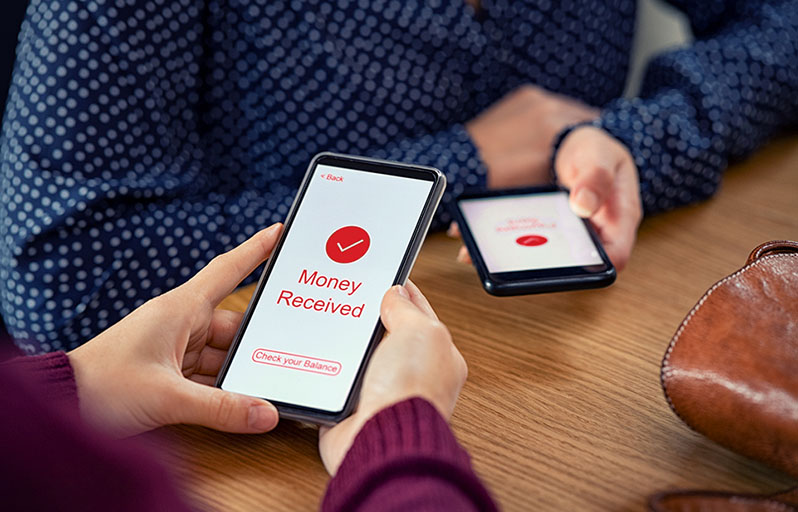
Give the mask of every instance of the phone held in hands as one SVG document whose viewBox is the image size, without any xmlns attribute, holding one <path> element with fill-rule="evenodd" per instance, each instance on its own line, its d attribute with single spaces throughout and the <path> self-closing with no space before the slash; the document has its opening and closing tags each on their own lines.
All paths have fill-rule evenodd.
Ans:
<svg viewBox="0 0 798 512">
<path fill-rule="evenodd" d="M 384 330 L 379 318 L 382 297 L 393 284 L 405 284 L 445 188 L 445 178 L 439 169 L 322 152 L 312 160 L 287 217 L 283 233 L 267 263 L 217 379 L 217 386 L 229 391 L 260 397 L 274 403 L 281 417 L 329 425 L 339 422 L 351 413 L 357 401 L 361 380 L 369 359 Z"/>
<path fill-rule="evenodd" d="M 504 296 L 562 291 L 603 287 L 614 283 L 616 272 L 589 221 L 573 214 L 568 202 L 568 191 L 556 186 L 465 193 L 457 198 L 452 209 L 464 241 L 486 291 L 493 295 Z"/>
</svg>

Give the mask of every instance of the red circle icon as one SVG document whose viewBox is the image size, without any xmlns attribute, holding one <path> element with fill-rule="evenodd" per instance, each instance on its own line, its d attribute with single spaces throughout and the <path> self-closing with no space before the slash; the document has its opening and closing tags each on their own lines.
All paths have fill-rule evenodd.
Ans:
<svg viewBox="0 0 798 512">
<path fill-rule="evenodd" d="M 548 240 L 547 238 L 539 235 L 525 235 L 516 239 L 516 243 L 520 245 L 529 247 L 538 246 L 545 244 Z"/>
<path fill-rule="evenodd" d="M 326 252 L 329 258 L 338 263 L 345 264 L 355 262 L 364 256 L 370 247 L 370 238 L 368 233 L 364 229 L 357 226 L 346 226 L 339 229 L 332 233 L 328 239 L 326 245 Z"/>
</svg>

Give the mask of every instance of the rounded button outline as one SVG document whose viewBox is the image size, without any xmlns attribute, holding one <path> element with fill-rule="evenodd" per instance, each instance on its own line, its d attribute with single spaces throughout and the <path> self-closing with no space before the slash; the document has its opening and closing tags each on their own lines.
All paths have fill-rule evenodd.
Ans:
<svg viewBox="0 0 798 512">
<path fill-rule="evenodd" d="M 342 364 L 336 361 L 290 353 L 271 349 L 261 348 L 256 348 L 253 352 L 251 358 L 253 362 L 281 368 L 290 369 L 312 373 L 334 377 L 340 374 L 342 370 Z M 331 366 L 337 366 L 337 370 L 333 372 L 318 371 L 317 369 L 311 369 L 293 365 L 294 366 L 269 362 L 271 353 L 280 356 L 288 356 L 306 361 L 327 363 Z"/>
</svg>

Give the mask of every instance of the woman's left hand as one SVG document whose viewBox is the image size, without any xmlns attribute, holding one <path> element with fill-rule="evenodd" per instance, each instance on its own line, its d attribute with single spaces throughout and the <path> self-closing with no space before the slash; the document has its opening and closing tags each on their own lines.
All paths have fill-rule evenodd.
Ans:
<svg viewBox="0 0 798 512">
<path fill-rule="evenodd" d="M 278 423 L 278 413 L 274 406 L 266 401 L 214 388 L 214 383 L 242 317 L 241 313 L 214 309 L 248 275 L 269 256 L 280 234 L 281 224 L 276 224 L 260 232 L 233 250 L 217 257 L 185 284 L 146 303 L 103 333 L 68 354 L 77 382 L 80 412 L 85 420 L 118 436 L 133 435 L 168 424 L 189 423 L 235 433 L 259 433 L 271 430 Z"/>
</svg>

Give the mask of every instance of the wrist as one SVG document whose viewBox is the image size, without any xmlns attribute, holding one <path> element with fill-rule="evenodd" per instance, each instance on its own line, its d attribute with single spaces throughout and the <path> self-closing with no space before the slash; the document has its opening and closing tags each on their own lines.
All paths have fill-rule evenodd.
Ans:
<svg viewBox="0 0 798 512">
<path fill-rule="evenodd" d="M 103 382 L 102 371 L 109 363 L 100 360 L 96 360 L 91 340 L 66 354 L 72 367 L 77 393 L 79 413 L 84 422 L 115 434 L 120 435 L 111 419 L 115 407 L 113 403 L 117 401 L 112 398 L 110 403 L 105 402 L 104 393 L 108 393 L 113 396 L 112 382 Z"/>
</svg>

